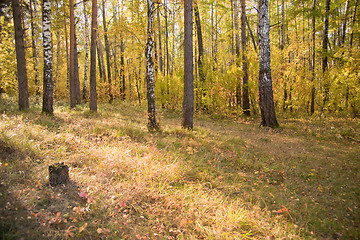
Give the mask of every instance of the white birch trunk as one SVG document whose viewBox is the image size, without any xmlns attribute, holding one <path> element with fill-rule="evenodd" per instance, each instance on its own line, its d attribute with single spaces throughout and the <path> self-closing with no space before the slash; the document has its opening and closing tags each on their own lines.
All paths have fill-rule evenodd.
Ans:
<svg viewBox="0 0 360 240">
<path fill-rule="evenodd" d="M 52 55 L 51 32 L 51 4 L 50 0 L 43 0 L 43 39 L 44 61 L 44 65 L 43 88 L 43 106 L 42 110 L 44 113 L 53 114 L 53 91 L 52 68 Z"/>
</svg>

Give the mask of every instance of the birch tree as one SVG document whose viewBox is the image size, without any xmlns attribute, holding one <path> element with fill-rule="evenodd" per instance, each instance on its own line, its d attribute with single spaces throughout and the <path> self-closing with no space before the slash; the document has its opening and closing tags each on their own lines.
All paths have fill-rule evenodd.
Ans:
<svg viewBox="0 0 360 240">
<path fill-rule="evenodd" d="M 52 54 L 51 31 L 51 4 L 50 0 L 43 0 L 43 42 L 44 64 L 43 87 L 43 102 L 42 113 L 53 114 L 53 91 L 52 68 Z"/>
<path fill-rule="evenodd" d="M 259 29 L 258 31 L 259 35 L 259 101 L 261 113 L 261 125 L 271 127 L 278 127 L 278 123 L 276 118 L 273 97 L 272 81 L 271 77 L 270 58 L 270 47 L 269 30 L 270 30 L 268 14 L 268 0 L 259 0 L 259 13 L 258 17 Z"/>
<path fill-rule="evenodd" d="M 97 42 L 96 44 L 97 38 L 97 0 L 92 0 L 92 11 L 91 32 L 91 39 L 90 60 L 90 101 L 89 99 L 90 107 L 90 111 L 95 112 L 97 111 L 97 101 L 96 80 L 96 54 Z"/>
<path fill-rule="evenodd" d="M 148 128 L 151 130 L 156 130 L 159 126 L 156 119 L 155 102 L 154 79 L 154 66 L 153 55 L 154 35 L 153 31 L 154 13 L 155 9 L 153 0 L 147 0 L 147 13 L 148 19 L 147 34 L 147 38 L 146 51 L 145 53 L 147 61 L 146 70 L 147 89 L 148 111 Z"/>
<path fill-rule="evenodd" d="M 88 68 L 89 49 L 89 41 L 88 22 L 88 18 L 86 9 L 86 5 L 87 1 L 83 1 L 83 7 L 85 26 L 85 54 L 84 73 L 84 78 L 83 89 L 82 98 L 85 102 L 87 98 L 87 86 Z"/>
<path fill-rule="evenodd" d="M 245 4 L 245 0 L 240 0 L 241 10 L 241 35 L 242 55 L 242 68 L 243 72 L 242 85 L 242 106 L 243 112 L 246 116 L 250 116 L 250 104 L 249 99 L 248 80 L 248 65 L 246 53 L 247 53 L 246 47 L 247 49 L 246 36 L 246 21 Z"/>
</svg>

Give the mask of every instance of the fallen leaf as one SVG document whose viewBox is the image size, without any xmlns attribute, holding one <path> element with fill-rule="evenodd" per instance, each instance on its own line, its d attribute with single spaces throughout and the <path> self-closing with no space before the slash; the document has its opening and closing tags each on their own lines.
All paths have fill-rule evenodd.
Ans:
<svg viewBox="0 0 360 240">
<path fill-rule="evenodd" d="M 88 224 L 86 223 L 79 228 L 79 233 L 80 233 L 86 228 Z"/>
</svg>

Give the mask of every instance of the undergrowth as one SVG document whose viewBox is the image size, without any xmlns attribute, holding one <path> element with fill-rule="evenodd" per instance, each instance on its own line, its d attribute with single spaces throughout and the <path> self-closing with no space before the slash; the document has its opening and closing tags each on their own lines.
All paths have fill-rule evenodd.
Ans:
<svg viewBox="0 0 360 240">
<path fill-rule="evenodd" d="M 145 108 L 126 102 L 117 102 L 112 105 L 102 104 L 96 114 L 89 112 L 86 105 L 81 105 L 71 111 L 64 102 L 56 106 L 54 116 L 42 115 L 39 104 L 25 112 L 16 111 L 17 106 L 10 101 L 2 99 L 0 122 L 0 206 L 0 236 L 5 239 L 33 238 L 44 239 L 260 239 L 359 239 L 360 212 L 359 207 L 360 194 L 359 121 L 351 119 L 280 119 L 282 127 L 274 130 L 259 127 L 255 118 L 233 120 L 225 119 L 215 120 L 204 115 L 195 117 L 195 131 L 188 131 L 180 128 L 181 117 L 173 112 L 161 111 L 161 131 L 151 132 L 147 130 Z M 61 161 L 70 167 L 70 184 L 51 188 L 48 183 L 48 166 Z"/>
</svg>

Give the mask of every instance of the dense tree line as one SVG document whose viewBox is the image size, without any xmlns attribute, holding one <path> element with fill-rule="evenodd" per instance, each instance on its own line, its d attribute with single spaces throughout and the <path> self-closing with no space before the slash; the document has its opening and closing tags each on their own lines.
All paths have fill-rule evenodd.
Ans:
<svg viewBox="0 0 360 240">
<path fill-rule="evenodd" d="M 0 72 L 1 86 L 8 95 L 19 95 L 19 109 L 29 108 L 29 95 L 43 95 L 44 112 L 51 112 L 52 96 L 70 100 L 70 106 L 74 107 L 89 97 L 92 111 L 96 111 L 96 101 L 130 100 L 141 103 L 145 98 L 148 102 L 149 122 L 150 127 L 158 126 L 155 111 L 155 105 L 167 108 L 183 109 L 183 127 L 192 128 L 192 115 L 194 111 L 225 114 L 248 115 L 261 113 L 263 125 L 277 126 L 275 111 L 322 116 L 328 114 L 356 117 L 360 116 L 360 45 L 358 0 L 254 1 L 195 0 L 188 2 L 162 0 L 152 1 L 129 0 L 117 1 L 106 0 L 87 2 L 57 0 L 49 2 L 34 0 L 16 0 L 8 1 L 2 0 L 0 4 L 1 48 Z M 89 37 L 87 16 L 91 16 L 91 42 Z M 50 4 L 51 11 L 43 7 Z M 86 81 L 90 75 L 90 88 Z M 271 117 L 272 121 L 265 120 L 265 116 Z M 102 24 L 97 24 L 97 19 L 101 19 Z M 88 58 L 89 44 L 91 49 Z"/>
</svg>

